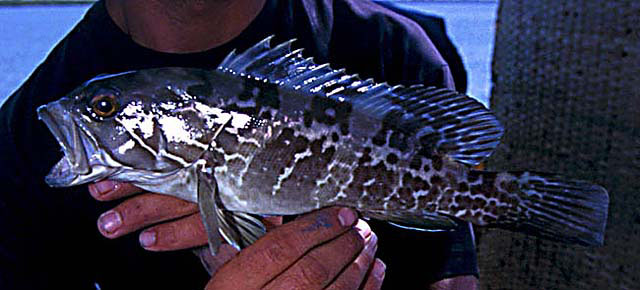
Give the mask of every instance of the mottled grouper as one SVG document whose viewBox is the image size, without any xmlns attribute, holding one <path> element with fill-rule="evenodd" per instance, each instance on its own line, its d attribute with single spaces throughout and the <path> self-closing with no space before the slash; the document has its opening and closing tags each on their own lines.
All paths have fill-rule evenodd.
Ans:
<svg viewBox="0 0 640 290">
<path fill-rule="evenodd" d="M 319 65 L 292 48 L 292 41 L 272 47 L 268 38 L 242 53 L 230 53 L 215 71 L 186 68 L 158 68 L 101 76 L 89 81 L 61 99 L 40 107 L 38 113 L 62 147 L 64 155 L 45 179 L 50 186 L 73 186 L 107 178 L 132 183 L 141 188 L 199 203 L 212 251 L 225 241 L 238 248 L 251 244 L 265 232 L 259 216 L 300 214 L 333 205 L 353 207 L 365 217 L 388 221 L 403 227 L 428 230 L 446 230 L 453 227 L 455 218 L 479 225 L 499 227 L 562 241 L 587 245 L 602 245 L 608 209 L 608 194 L 603 187 L 550 174 L 524 171 L 502 172 L 477 171 L 471 168 L 488 157 L 499 143 L 503 129 L 492 113 L 477 101 L 448 89 L 420 86 L 392 86 L 333 69 L 328 65 Z"/>
</svg>

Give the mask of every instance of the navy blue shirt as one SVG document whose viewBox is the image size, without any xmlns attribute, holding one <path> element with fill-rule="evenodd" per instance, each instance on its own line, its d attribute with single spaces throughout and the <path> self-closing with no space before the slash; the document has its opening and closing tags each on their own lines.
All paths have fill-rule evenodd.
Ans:
<svg viewBox="0 0 640 290">
<path fill-rule="evenodd" d="M 274 43 L 297 37 L 297 45 L 305 48 L 304 54 L 315 57 L 316 63 L 330 62 L 333 67 L 345 67 L 348 72 L 395 84 L 422 84 L 452 87 L 454 83 L 448 65 L 424 31 L 415 23 L 371 2 L 351 0 L 317 1 L 268 1 L 264 9 L 243 33 L 228 43 L 203 52 L 186 54 L 162 53 L 140 46 L 118 28 L 108 15 L 103 1 L 97 2 L 77 25 L 54 49 L 23 85 L 0 108 L 0 248 L 0 289 L 96 289 L 96 284 L 102 289 L 201 289 L 209 278 L 196 256 L 187 250 L 164 253 L 149 252 L 142 249 L 135 233 L 112 241 L 102 237 L 97 231 L 96 220 L 101 213 L 115 206 L 118 202 L 98 202 L 92 199 L 84 186 L 61 189 L 48 188 L 43 178 L 62 155 L 58 145 L 36 114 L 38 106 L 57 99 L 92 77 L 101 74 L 156 67 L 177 66 L 213 69 L 234 47 L 242 51 L 271 34 L 275 35 Z M 437 234 L 403 230 L 378 222 L 371 222 L 372 227 L 379 237 L 379 256 L 388 264 L 385 285 L 396 289 L 401 285 L 423 285 L 446 277 L 477 273 L 472 235 L 466 224 L 461 224 L 461 231 Z"/>
</svg>

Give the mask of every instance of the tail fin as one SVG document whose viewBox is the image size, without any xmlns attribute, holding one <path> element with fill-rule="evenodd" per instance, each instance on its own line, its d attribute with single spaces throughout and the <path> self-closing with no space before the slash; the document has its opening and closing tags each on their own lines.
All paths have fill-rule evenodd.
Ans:
<svg viewBox="0 0 640 290">
<path fill-rule="evenodd" d="M 518 193 L 520 200 L 519 207 L 524 216 L 520 216 L 514 223 L 504 224 L 505 227 L 533 234 L 554 240 L 575 243 L 590 246 L 597 246 L 603 244 L 609 201 L 608 193 L 603 187 L 583 181 L 570 180 L 554 174 L 526 172 L 511 172 L 506 175 L 515 176 L 516 182 L 520 185 Z"/>
</svg>

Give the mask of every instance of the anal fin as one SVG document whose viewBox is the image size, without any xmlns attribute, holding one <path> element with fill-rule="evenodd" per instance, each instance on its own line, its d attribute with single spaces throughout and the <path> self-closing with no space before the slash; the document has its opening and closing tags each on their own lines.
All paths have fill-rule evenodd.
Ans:
<svg viewBox="0 0 640 290">
<path fill-rule="evenodd" d="M 386 221 L 390 224 L 400 228 L 413 230 L 433 232 L 446 231 L 453 230 L 458 226 L 454 220 L 448 216 L 426 211 L 395 211 L 373 210 L 368 210 L 363 212 L 364 216 L 376 219 Z"/>
</svg>

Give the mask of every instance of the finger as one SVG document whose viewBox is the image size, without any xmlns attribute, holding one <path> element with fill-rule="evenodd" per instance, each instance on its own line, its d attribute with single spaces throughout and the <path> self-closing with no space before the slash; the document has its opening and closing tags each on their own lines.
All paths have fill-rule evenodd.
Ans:
<svg viewBox="0 0 640 290">
<path fill-rule="evenodd" d="M 169 251 L 190 248 L 207 244 L 207 236 L 199 213 L 194 213 L 189 216 L 170 222 L 160 224 L 147 229 L 140 233 L 139 238 L 140 243 L 146 250 L 155 251 Z"/>
<path fill-rule="evenodd" d="M 201 247 L 194 249 L 194 253 L 199 257 L 203 265 L 211 277 L 213 276 L 222 265 L 236 256 L 239 250 L 228 244 L 224 243 L 219 247 L 218 251 L 215 256 L 212 255 L 210 249 L 207 247 Z"/>
<path fill-rule="evenodd" d="M 327 288 L 331 290 L 348 289 L 359 289 L 363 282 L 367 274 L 373 265 L 376 249 L 377 251 L 377 236 L 373 233 L 371 233 L 365 242 L 365 247 L 358 256 Z"/>
<path fill-rule="evenodd" d="M 361 219 L 359 219 L 354 227 L 360 234 L 360 235 L 366 239 L 368 239 L 372 232 L 370 227 L 367 222 Z"/>
<path fill-rule="evenodd" d="M 140 244 L 146 249 L 152 251 L 170 251 L 196 247 L 207 244 L 207 235 L 199 213 L 195 213 L 187 217 L 170 222 L 160 224 L 149 228 L 140 233 L 139 238 Z M 282 218 L 280 215 L 271 217 L 263 218 L 263 222 L 268 229 L 274 228 L 281 223 Z"/>
<path fill-rule="evenodd" d="M 100 201 L 108 201 L 118 199 L 138 193 L 143 192 L 143 190 L 129 183 L 118 182 L 110 180 L 103 180 L 96 183 L 90 184 L 88 185 L 88 189 L 91 195 L 96 199 Z"/>
<path fill-rule="evenodd" d="M 353 228 L 337 238 L 326 243 L 310 251 L 283 273 L 267 284 L 264 289 L 322 289 L 337 277 L 344 268 L 352 262 L 363 248 L 364 244 L 364 238 Z"/>
<path fill-rule="evenodd" d="M 374 264 L 372 268 L 367 275 L 364 286 L 360 289 L 365 290 L 377 290 L 381 289 L 383 282 L 385 274 L 386 266 L 381 260 L 376 258 Z M 460 288 L 463 289 L 465 288 Z"/>
<path fill-rule="evenodd" d="M 140 229 L 149 225 L 194 213 L 198 211 L 197 205 L 177 198 L 165 195 L 147 193 L 135 196 L 126 200 L 113 209 L 106 212 L 101 215 L 98 220 L 98 228 L 102 235 L 109 238 L 115 238 Z"/>
<path fill-rule="evenodd" d="M 281 216 L 268 216 L 270 217 L 266 217 L 262 218 L 262 221 L 267 231 L 269 231 L 283 224 L 283 217 Z"/>
<path fill-rule="evenodd" d="M 237 257 L 223 266 L 208 284 L 211 289 L 229 287 L 237 289 L 258 288 L 264 285 L 293 264 L 302 256 L 311 249 L 342 234 L 352 227 L 357 219 L 357 214 L 352 209 L 333 207 L 314 212 L 306 215 L 301 218 L 285 224 L 267 233 L 255 243 L 240 252 Z M 245 273 L 253 273 L 246 277 Z"/>
</svg>

